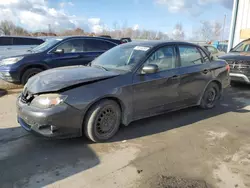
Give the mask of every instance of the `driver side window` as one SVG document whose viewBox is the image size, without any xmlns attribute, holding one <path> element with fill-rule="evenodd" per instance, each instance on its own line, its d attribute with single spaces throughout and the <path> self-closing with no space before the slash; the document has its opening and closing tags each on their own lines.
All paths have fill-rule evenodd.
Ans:
<svg viewBox="0 0 250 188">
<path fill-rule="evenodd" d="M 148 59 L 145 64 L 145 65 L 149 64 L 153 64 L 158 66 L 158 71 L 164 71 L 169 69 L 176 68 L 176 55 L 175 48 L 172 46 L 167 46 L 163 47 L 154 52 Z"/>
<path fill-rule="evenodd" d="M 62 49 L 64 50 L 64 53 L 72 53 L 83 52 L 83 40 L 75 39 L 73 40 L 72 40 L 65 42 L 58 46 L 55 50 Z"/>
</svg>

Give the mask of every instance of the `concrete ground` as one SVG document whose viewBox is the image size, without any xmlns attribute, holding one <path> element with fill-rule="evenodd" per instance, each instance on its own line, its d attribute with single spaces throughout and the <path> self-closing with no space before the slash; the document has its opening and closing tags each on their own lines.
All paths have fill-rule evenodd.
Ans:
<svg viewBox="0 0 250 188">
<path fill-rule="evenodd" d="M 0 89 L 5 90 L 13 89 L 22 88 L 22 86 L 20 85 L 9 83 L 5 81 L 0 79 Z"/>
<path fill-rule="evenodd" d="M 250 187 L 250 94 L 250 86 L 240 86 L 234 88 L 228 88 L 220 104 L 213 110 L 202 110 L 196 107 L 183 110 L 135 122 L 127 127 L 122 127 L 117 135 L 107 143 L 96 144 L 92 143 L 85 138 L 81 138 L 65 140 L 48 140 L 36 137 L 26 132 L 16 123 L 15 106 L 16 93 L 0 97 L 0 188 L 19 187 L 29 187 L 33 188 L 40 187 L 66 188 L 71 187 L 101 188 L 181 188 L 192 187 L 204 188 L 208 187 L 227 188 L 245 188 Z"/>
</svg>

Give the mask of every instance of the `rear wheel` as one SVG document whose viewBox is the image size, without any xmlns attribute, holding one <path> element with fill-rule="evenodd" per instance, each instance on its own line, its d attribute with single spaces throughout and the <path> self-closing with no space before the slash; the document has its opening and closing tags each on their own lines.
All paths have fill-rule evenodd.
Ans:
<svg viewBox="0 0 250 188">
<path fill-rule="evenodd" d="M 25 85 L 27 83 L 28 79 L 37 74 L 43 71 L 42 69 L 38 68 L 31 68 L 27 70 L 23 73 L 21 80 L 22 85 Z"/>
<path fill-rule="evenodd" d="M 87 114 L 86 118 L 84 122 L 84 131 L 86 136 L 90 139 L 95 142 L 102 142 L 107 140 L 114 136 L 117 131 L 118 131 L 121 121 L 121 111 L 120 107 L 115 101 L 111 100 L 102 100 L 91 107 Z"/>
<path fill-rule="evenodd" d="M 220 91 L 219 87 L 217 83 L 212 82 L 212 83 L 209 84 L 206 89 L 203 95 L 201 102 L 200 107 L 206 109 L 210 109 L 214 107 L 215 107 L 215 106 L 218 101 L 220 97 Z"/>
</svg>

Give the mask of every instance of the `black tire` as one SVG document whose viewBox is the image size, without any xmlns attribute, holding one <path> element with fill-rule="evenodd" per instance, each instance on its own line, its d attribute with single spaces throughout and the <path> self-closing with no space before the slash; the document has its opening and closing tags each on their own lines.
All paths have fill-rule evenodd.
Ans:
<svg viewBox="0 0 250 188">
<path fill-rule="evenodd" d="M 84 132 L 87 137 L 94 142 L 102 142 L 107 140 L 114 136 L 118 130 L 121 123 L 121 111 L 120 107 L 115 101 L 106 99 L 108 100 L 103 100 L 93 105 L 87 113 L 84 123 Z"/>
<path fill-rule="evenodd" d="M 27 70 L 23 73 L 23 74 L 21 78 L 21 84 L 24 85 L 27 83 L 28 79 L 35 75 L 36 74 L 37 74 L 43 71 L 42 69 L 38 68 L 31 68 Z"/>
<path fill-rule="evenodd" d="M 239 83 L 234 81 L 231 81 L 230 83 L 231 87 L 238 87 L 239 85 Z"/>
<path fill-rule="evenodd" d="M 209 84 L 206 89 L 201 100 L 200 107 L 204 109 L 210 109 L 215 107 L 220 98 L 221 93 L 219 87 L 219 85 L 217 83 L 213 82 Z"/>
</svg>

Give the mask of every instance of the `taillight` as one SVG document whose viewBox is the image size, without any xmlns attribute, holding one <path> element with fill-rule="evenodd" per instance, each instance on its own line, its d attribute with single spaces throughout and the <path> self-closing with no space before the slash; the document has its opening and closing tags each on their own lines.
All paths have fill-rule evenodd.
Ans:
<svg viewBox="0 0 250 188">
<path fill-rule="evenodd" d="M 229 73 L 230 71 L 230 67 L 228 63 L 226 66 L 226 69 Z"/>
</svg>

